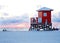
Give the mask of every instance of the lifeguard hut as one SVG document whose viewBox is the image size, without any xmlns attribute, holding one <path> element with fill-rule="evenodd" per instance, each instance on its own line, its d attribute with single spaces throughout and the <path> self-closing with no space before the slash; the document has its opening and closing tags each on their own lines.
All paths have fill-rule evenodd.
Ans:
<svg viewBox="0 0 60 43">
<path fill-rule="evenodd" d="M 52 26 L 51 17 L 51 11 L 52 11 L 54 10 L 46 7 L 44 7 L 42 8 L 37 10 L 38 12 L 38 17 L 34 18 L 31 18 L 31 23 L 30 30 L 41 30 L 39 29 L 48 30 L 52 30 Z"/>
</svg>

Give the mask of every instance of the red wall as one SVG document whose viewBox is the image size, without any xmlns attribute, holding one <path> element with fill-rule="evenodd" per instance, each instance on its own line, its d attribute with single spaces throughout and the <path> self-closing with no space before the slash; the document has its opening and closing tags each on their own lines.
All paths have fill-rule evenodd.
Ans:
<svg viewBox="0 0 60 43">
<path fill-rule="evenodd" d="M 51 11 L 41 11 L 42 12 L 38 12 L 38 19 L 39 17 L 42 18 L 42 23 L 44 24 L 47 18 L 48 24 L 51 23 Z M 43 13 L 46 12 L 47 14 L 47 16 L 43 16 Z"/>
</svg>

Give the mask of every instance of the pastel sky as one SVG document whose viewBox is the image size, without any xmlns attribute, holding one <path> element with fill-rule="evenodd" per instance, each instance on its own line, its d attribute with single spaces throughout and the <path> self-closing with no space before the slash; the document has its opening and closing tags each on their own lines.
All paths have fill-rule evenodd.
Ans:
<svg viewBox="0 0 60 43">
<path fill-rule="evenodd" d="M 0 0 L 0 28 L 5 27 L 9 28 L 7 27 L 12 28 L 28 28 L 30 23 L 30 17 L 36 17 L 37 15 L 37 11 L 36 10 L 42 7 L 46 7 L 54 9 L 54 11 L 52 13 L 52 20 L 53 24 L 55 25 L 52 25 L 57 27 L 57 25 L 55 24 L 54 23 L 60 24 L 58 23 L 60 23 L 60 5 L 59 7 L 60 3 L 60 0 Z M 58 27 L 60 27 L 59 25 Z"/>
</svg>

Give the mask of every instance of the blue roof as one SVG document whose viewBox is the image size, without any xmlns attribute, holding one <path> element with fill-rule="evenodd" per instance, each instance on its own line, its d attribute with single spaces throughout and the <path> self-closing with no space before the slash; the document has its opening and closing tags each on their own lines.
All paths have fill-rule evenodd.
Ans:
<svg viewBox="0 0 60 43">
<path fill-rule="evenodd" d="M 54 10 L 46 7 L 43 7 L 38 10 L 39 11 L 49 11 L 52 10 L 50 11 Z"/>
</svg>

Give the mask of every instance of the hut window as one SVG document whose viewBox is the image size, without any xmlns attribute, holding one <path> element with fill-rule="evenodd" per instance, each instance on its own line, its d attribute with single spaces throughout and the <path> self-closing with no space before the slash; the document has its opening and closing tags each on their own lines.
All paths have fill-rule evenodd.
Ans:
<svg viewBox="0 0 60 43">
<path fill-rule="evenodd" d="M 47 16 L 47 13 L 44 13 L 44 16 Z"/>
<path fill-rule="evenodd" d="M 42 18 L 38 18 L 38 23 L 41 23 L 42 22 Z"/>
</svg>

